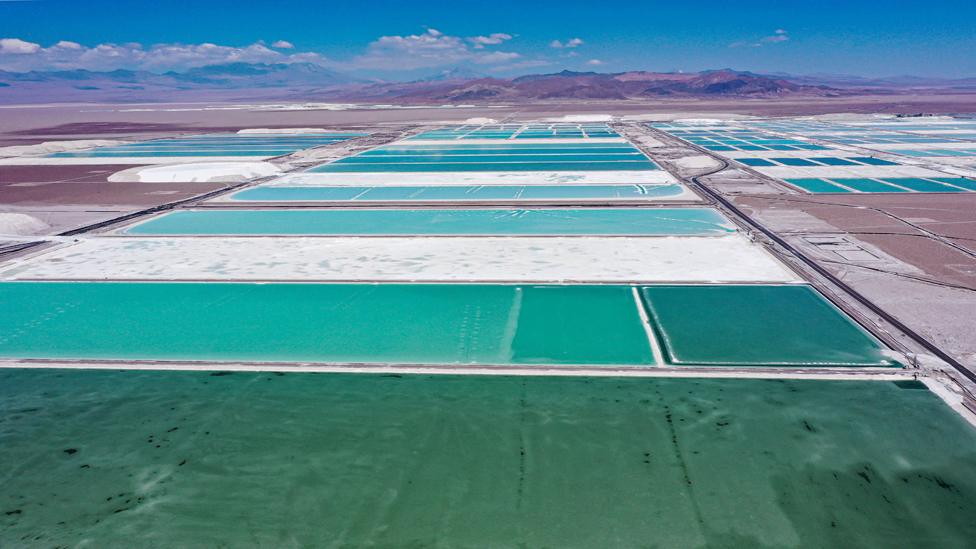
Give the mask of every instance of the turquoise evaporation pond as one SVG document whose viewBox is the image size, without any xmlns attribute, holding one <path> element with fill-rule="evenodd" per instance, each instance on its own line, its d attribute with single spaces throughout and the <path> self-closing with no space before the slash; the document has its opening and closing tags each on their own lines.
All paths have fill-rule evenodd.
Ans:
<svg viewBox="0 0 976 549">
<path fill-rule="evenodd" d="M 311 284 L 60 282 L 0 282 L 0 358 L 139 360 L 249 361 L 396 364 L 543 364 L 647 366 L 654 362 L 631 286 L 597 285 L 552 286 L 536 285 Z M 639 288 L 668 363 L 680 366 L 899 366 L 884 355 L 881 344 L 807 286 L 652 286 Z"/>
<path fill-rule="evenodd" d="M 347 134 L 296 136 L 287 135 L 275 136 L 223 135 L 183 138 L 163 139 L 113 146 L 98 147 L 90 150 L 54 153 L 46 156 L 54 158 L 123 157 L 238 156 L 278 156 L 311 147 L 339 142 L 365 134 L 349 133 Z"/>
<path fill-rule="evenodd" d="M 645 158 L 640 160 L 572 160 L 568 155 L 566 159 L 548 162 L 519 160 L 520 157 L 509 157 L 511 161 L 500 161 L 444 162 L 434 161 L 423 163 L 351 163 L 335 162 L 318 166 L 308 172 L 327 173 L 349 173 L 382 172 L 402 173 L 411 172 L 469 172 L 502 171 L 507 172 L 530 171 L 603 171 L 626 170 L 657 170 L 659 166 Z"/>
<path fill-rule="evenodd" d="M 676 183 L 656 185 L 499 185 L 477 186 L 390 186 L 368 187 L 326 186 L 258 186 L 233 193 L 229 198 L 236 201 L 273 202 L 435 202 L 468 202 L 472 203 L 504 201 L 508 202 L 531 201 L 595 201 L 606 200 L 645 201 L 682 195 L 686 190 L 682 185 Z"/>
<path fill-rule="evenodd" d="M 404 145 L 379 148 L 312 168 L 310 172 L 364 172 L 473 171 L 579 170 L 646 169 L 658 169 L 656 164 L 651 161 L 637 149 L 626 143 L 613 144 L 597 144 L 592 147 L 560 144 L 554 146 L 536 145 L 525 146 L 509 145 L 445 146 L 439 145 L 423 147 Z"/>
<path fill-rule="evenodd" d="M 315 167 L 307 171 L 320 173 L 403 172 L 472 172 L 569 171 L 649 170 L 657 170 L 659 166 L 642 155 L 637 159 L 627 159 L 632 157 L 598 156 L 578 157 L 570 155 L 535 160 L 531 157 L 519 156 L 491 157 L 444 157 L 440 159 L 411 157 L 408 162 L 399 159 L 382 162 L 339 161 Z"/>
<path fill-rule="evenodd" d="M 348 158 L 383 158 L 407 156 L 443 156 L 447 157 L 456 156 L 519 156 L 597 154 L 641 154 L 638 150 L 628 144 L 607 144 L 584 146 L 534 144 L 517 147 L 490 145 L 442 146 L 408 147 L 403 146 L 376 148 Z"/>
<path fill-rule="evenodd" d="M 320 362 L 355 363 L 652 365 L 653 359 L 630 286 L 325 284 L 44 282 L 0 283 L 0 358 Z"/>
<path fill-rule="evenodd" d="M 290 148 L 278 150 L 254 150 L 250 149 L 212 150 L 190 149 L 175 151 L 155 151 L 149 150 L 127 151 L 97 151 L 70 153 L 55 153 L 48 157 L 67 158 L 115 158 L 138 157 L 233 157 L 237 156 L 244 157 L 262 157 L 279 156 L 292 153 L 299 148 Z"/>
<path fill-rule="evenodd" d="M 482 163 L 486 164 L 499 163 L 549 163 L 568 162 L 572 163 L 585 162 L 647 161 L 646 157 L 638 153 L 603 153 L 599 154 L 544 154 L 522 155 L 441 155 L 361 156 L 354 156 L 342 159 L 327 165 L 350 164 L 376 165 L 397 164 L 439 164 L 444 163 L 455 164 Z"/>
<path fill-rule="evenodd" d="M 142 235 L 412 235 L 491 235 L 504 234 L 537 235 L 723 235 L 735 232 L 735 226 L 715 210 L 708 208 L 563 208 L 559 209 L 391 209 L 374 210 L 364 209 L 294 210 L 182 210 L 169 213 L 124 229 L 125 234 Z"/>
<path fill-rule="evenodd" d="M 834 183 L 835 182 L 865 193 L 880 192 L 906 192 L 906 189 L 917 192 L 954 193 L 972 191 L 976 191 L 976 181 L 962 178 L 884 178 L 874 182 L 864 179 L 831 178 L 831 182 L 824 179 L 784 179 L 789 183 L 811 193 L 845 193 L 851 191 Z"/>
<path fill-rule="evenodd" d="M 661 285 L 644 287 L 641 291 L 668 362 L 677 365 L 756 366 L 861 366 L 895 367 L 901 366 L 885 354 L 883 345 L 807 285 L 699 285 L 677 286 Z"/>
<path fill-rule="evenodd" d="M 976 524 L 976 431 L 918 382 L 711 379 L 581 378 L 194 372 L 0 370 L 0 468 L 6 472 L 0 498 L 0 546 L 183 547 L 805 547 L 972 547 Z"/>
</svg>

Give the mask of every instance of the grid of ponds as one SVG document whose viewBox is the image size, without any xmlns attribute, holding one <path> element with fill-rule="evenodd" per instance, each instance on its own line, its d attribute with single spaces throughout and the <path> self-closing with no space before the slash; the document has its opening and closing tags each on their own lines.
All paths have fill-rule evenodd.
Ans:
<svg viewBox="0 0 976 549">
<path fill-rule="evenodd" d="M 967 122 L 940 124 L 911 124 L 892 121 L 860 124 L 802 120 L 749 120 L 732 123 L 699 123 L 693 121 L 655 124 L 651 125 L 687 141 L 704 146 L 743 165 L 755 168 L 766 175 L 779 178 L 802 191 L 814 193 L 952 193 L 976 191 L 976 177 L 960 176 L 957 167 L 947 166 L 946 171 L 936 164 L 920 166 L 909 158 L 927 158 L 965 157 L 976 154 L 976 149 L 959 147 L 966 135 L 958 133 L 939 135 L 929 133 L 943 127 L 950 132 L 970 126 Z M 736 155 L 729 149 L 728 138 L 721 142 L 719 136 L 742 135 L 755 137 L 762 129 L 786 134 L 785 140 L 791 135 L 833 143 L 839 148 L 849 150 L 854 147 L 877 150 L 890 158 L 876 158 L 871 150 L 866 150 L 864 155 L 841 155 L 836 150 L 829 155 L 799 151 L 780 156 L 734 145 L 739 151 L 751 154 Z M 910 149 L 890 148 L 899 144 L 916 144 L 920 148 Z M 896 154 L 906 157 L 904 161 L 894 160 Z"/>
<path fill-rule="evenodd" d="M 955 178 L 798 178 L 788 178 L 783 181 L 811 193 L 846 193 L 850 192 L 883 193 L 917 192 L 926 193 L 945 193 L 976 192 L 976 179 Z"/>
<path fill-rule="evenodd" d="M 785 166 L 798 167 L 825 166 L 895 166 L 899 163 L 872 157 L 791 157 L 777 158 L 734 158 L 738 162 L 753 167 Z"/>
<path fill-rule="evenodd" d="M 845 124 L 825 122 L 775 121 L 746 121 L 747 126 L 780 132 L 804 135 L 838 144 L 863 146 L 903 144 L 924 144 L 955 143 L 976 138 L 976 134 L 969 134 L 957 132 L 947 133 L 939 133 L 946 130 L 972 129 L 972 125 L 962 123 L 926 125 L 915 125 L 893 121 L 874 123 L 857 123 L 853 122 Z"/>
<path fill-rule="evenodd" d="M 677 137 L 711 151 L 809 151 L 828 150 L 824 146 L 797 139 L 786 138 L 754 130 L 737 128 L 681 129 L 669 129 L 674 125 L 650 124 L 651 127 L 664 130 Z"/>
<path fill-rule="evenodd" d="M 280 187 L 268 184 L 236 193 L 234 200 L 294 199 L 359 203 L 413 201 L 419 207 L 388 209 L 195 209 L 165 213 L 80 245 L 70 245 L 3 272 L 9 281 L 0 286 L 4 310 L 18 313 L 0 316 L 0 356 L 26 358 L 251 361 L 306 361 L 331 363 L 560 364 L 644 367 L 688 364 L 679 325 L 706 331 L 731 344 L 720 351 L 729 366 L 745 365 L 751 358 L 736 358 L 737 339 L 720 331 L 733 328 L 755 348 L 768 336 L 767 353 L 753 365 L 898 366 L 880 355 L 880 343 L 808 287 L 781 283 L 797 279 L 759 248 L 740 237 L 734 225 L 713 209 L 699 207 L 483 209 L 429 208 L 432 203 L 469 198 L 487 204 L 515 199 L 601 200 L 609 196 L 652 200 L 669 192 L 667 185 L 327 186 Z M 406 174 L 421 166 L 449 176 L 460 165 L 474 172 L 518 172 L 521 165 L 558 174 L 612 163 L 623 174 L 657 169 L 657 165 L 624 139 L 587 143 L 585 135 L 571 143 L 393 143 L 311 169 L 313 175 L 344 166 L 361 175 Z M 695 288 L 648 287 L 647 280 L 697 282 L 704 271 L 710 280 L 748 280 L 767 290 L 755 296 L 761 309 L 747 316 L 759 318 L 790 302 L 810 318 L 833 317 L 833 333 L 826 321 L 811 349 L 794 349 L 799 338 L 760 322 L 748 328 L 724 318 L 710 323 L 707 299 L 685 319 L 670 316 L 666 295 Z M 460 137 L 477 132 L 514 130 L 516 135 L 562 131 L 599 132 L 601 127 L 527 124 L 436 129 Z M 535 280 L 548 276 L 555 285 L 457 284 L 396 284 L 396 280 L 442 280 L 448 270 L 490 280 Z M 709 299 L 731 300 L 750 289 L 722 286 L 730 292 L 705 292 Z M 628 248 L 654 254 L 638 275 Z M 620 276 L 633 277 L 634 284 L 586 285 Z M 346 275 L 385 282 L 379 285 L 345 282 Z M 548 265 L 547 254 L 584 263 Z M 306 280 L 343 280 L 343 284 L 294 284 Z M 261 242 L 261 257 L 242 257 Z M 529 245 L 540 258 L 520 257 Z M 265 279 L 289 284 L 254 284 L 246 281 Z M 721 365 L 723 360 L 708 358 L 697 365 Z M 261 319 L 279 318 L 271 328 Z M 701 272 L 683 272 L 682 263 Z M 841 354 L 826 352 L 834 344 Z"/>
<path fill-rule="evenodd" d="M 56 158 L 104 158 L 109 159 L 119 157 L 272 157 L 290 154 L 303 149 L 340 142 L 367 134 L 356 132 L 331 132 L 316 134 L 312 133 L 294 134 L 213 134 L 160 139 L 120 145 L 97 147 L 89 150 L 52 153 L 47 157 Z"/>
<path fill-rule="evenodd" d="M 437 129 L 424 132 L 409 138 L 411 140 L 459 140 L 492 139 L 504 140 L 513 139 L 566 139 L 609 138 L 620 137 L 617 133 L 604 124 L 585 123 L 581 124 L 556 123 L 552 124 L 501 124 L 467 125 Z"/>
<path fill-rule="evenodd" d="M 0 466 L 12 473 L 0 495 L 0 544 L 96 545 L 603 546 L 843 546 L 966 546 L 976 533 L 976 432 L 919 382 L 527 376 L 421 375 L 406 369 L 436 365 L 469 374 L 472 367 L 515 367 L 538 374 L 583 367 L 589 371 L 784 368 L 898 371 L 898 356 L 806 282 L 695 283 L 679 280 L 667 283 L 376 283 L 121 281 L 116 275 L 89 280 L 0 280 L 0 359 L 99 361 L 122 368 L 139 360 L 157 365 L 188 361 L 217 372 L 0 370 Z M 397 208 L 223 209 L 217 204 L 159 215 L 89 240 L 219 240 L 244 236 L 252 243 L 274 238 L 297 245 L 299 259 L 330 245 L 331 237 L 401 235 L 416 264 L 426 260 L 416 243 L 440 238 L 473 243 L 477 235 L 502 235 L 493 263 L 506 261 L 501 252 L 530 237 L 676 242 L 681 254 L 648 253 L 643 262 L 679 265 L 686 272 L 701 268 L 688 260 L 697 240 L 727 245 L 744 240 L 732 222 L 712 208 L 653 204 L 685 189 L 680 184 L 411 186 L 395 184 L 410 162 L 402 162 L 386 186 L 259 186 L 236 193 L 233 200 L 411 204 Z M 502 208 L 497 205 L 516 200 L 563 200 L 575 206 L 608 199 L 647 201 L 641 208 Z M 471 168 L 494 172 L 491 157 L 550 155 L 554 149 L 469 149 Z M 377 366 L 373 374 L 297 374 L 287 368 L 311 365 Z M 485 133 L 472 139 L 515 139 L 528 125 L 466 128 Z M 282 369 L 276 373 L 219 371 L 239 363 Z M 376 159 L 414 155 L 411 145 L 372 153 Z M 539 262 L 557 250 L 539 243 L 528 257 Z M 272 264 L 276 258 L 243 250 L 243 261 Z M 430 207 L 465 199 L 488 208 Z M 765 249 L 750 243 L 752 252 L 772 261 Z"/>
</svg>

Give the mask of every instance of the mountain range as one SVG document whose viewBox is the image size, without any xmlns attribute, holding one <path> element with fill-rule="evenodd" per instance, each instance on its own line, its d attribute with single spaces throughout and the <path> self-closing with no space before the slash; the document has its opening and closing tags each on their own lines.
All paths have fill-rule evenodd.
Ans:
<svg viewBox="0 0 976 549">
<path fill-rule="evenodd" d="M 740 97 L 753 98 L 791 96 L 832 97 L 867 91 L 896 93 L 911 89 L 941 89 L 976 91 L 976 78 L 954 80 L 907 77 L 877 79 L 837 75 L 812 75 L 762 74 L 726 69 L 687 73 L 634 71 L 619 73 L 580 72 L 566 71 L 506 78 L 486 77 L 461 68 L 446 70 L 423 79 L 407 82 L 387 82 L 356 79 L 311 63 L 270 64 L 233 63 L 195 68 L 182 72 L 155 73 L 125 70 L 98 72 L 84 70 L 16 72 L 0 71 L 0 104 L 67 102 L 170 102 L 204 100 L 277 100 L 371 102 L 422 104 L 443 103 L 502 103 L 523 100 L 616 100 L 673 97 Z"/>
</svg>

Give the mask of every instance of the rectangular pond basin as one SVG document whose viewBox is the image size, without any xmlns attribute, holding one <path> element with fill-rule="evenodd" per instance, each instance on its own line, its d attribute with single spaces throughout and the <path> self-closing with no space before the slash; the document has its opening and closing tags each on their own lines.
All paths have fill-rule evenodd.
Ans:
<svg viewBox="0 0 976 549">
<path fill-rule="evenodd" d="M 17 280 L 242 281 L 344 282 L 557 283 L 649 283 L 690 282 L 790 283 L 798 281 L 797 275 L 739 232 L 722 235 L 661 237 L 605 235 L 569 236 L 520 236 L 498 235 L 465 237 L 400 235 L 386 236 L 222 236 L 113 236 L 73 241 L 36 256 L 0 267 L 0 279 Z"/>
<path fill-rule="evenodd" d="M 819 193 L 846 193 L 853 192 L 848 189 L 824 179 L 814 178 L 792 178 L 790 179 L 785 179 L 786 182 L 805 191 L 816 194 Z"/>
<path fill-rule="evenodd" d="M 660 340 L 667 362 L 677 365 L 753 366 L 806 366 L 895 367 L 900 365 L 885 354 L 883 345 L 808 285 L 693 285 L 683 286 L 661 285 L 642 287 L 642 294 Z"/>
<path fill-rule="evenodd" d="M 0 405 L 4 414 L 0 467 L 10 472 L 0 493 L 0 546 L 23 546 L 40 535 L 45 546 L 140 547 L 163 546 L 403 546 L 406 540 L 418 547 L 969 547 L 976 535 L 976 431 L 918 382 L 442 376 L 35 370 L 1 370 Z"/>
<path fill-rule="evenodd" d="M 358 163 L 336 162 L 324 164 L 308 171 L 316 173 L 385 172 L 449 172 L 494 171 L 508 172 L 519 171 L 599 171 L 652 170 L 659 169 L 656 164 L 645 158 L 640 160 L 574 160 L 569 157 L 556 161 L 515 161 L 510 158 L 503 161 L 484 162 L 480 160 L 472 162 L 440 162 L 432 161 L 420 163 L 400 163 L 396 162 L 378 163 Z"/>
<path fill-rule="evenodd" d="M 402 144 L 378 148 L 312 168 L 310 172 L 326 173 L 361 172 L 519 171 L 574 170 L 648 170 L 659 169 L 644 154 L 628 143 L 595 144 L 591 146 L 559 143 L 551 145 L 531 144 L 526 146 L 512 143 L 508 144 L 466 146 L 462 145 L 450 145 L 418 146 Z"/>
<path fill-rule="evenodd" d="M 158 216 L 124 229 L 124 234 L 139 235 L 461 235 L 701 235 L 721 235 L 735 232 L 735 226 L 713 208 L 564 208 L 560 209 L 416 209 L 244 210 L 181 210 Z"/>
<path fill-rule="evenodd" d="M 155 140 L 112 146 L 97 147 L 89 150 L 53 153 L 47 156 L 54 158 L 142 157 L 227 156 L 279 156 L 311 147 L 335 143 L 366 134 L 350 132 L 348 133 L 289 135 L 285 134 L 263 135 L 244 134 L 208 135 Z"/>
<path fill-rule="evenodd" d="M 233 193 L 229 198 L 234 201 L 273 202 L 304 202 L 411 203 L 512 203 L 538 201 L 543 202 L 582 202 L 653 201 L 657 199 L 679 199 L 698 200 L 697 196 L 690 194 L 683 185 L 675 183 L 655 185 L 548 185 L 402 186 L 396 185 L 377 187 L 335 186 L 285 186 L 271 185 L 258 186 Z"/>
<path fill-rule="evenodd" d="M 334 284 L 163 283 L 30 283 L 0 283 L 0 358 L 312 362 L 343 363 L 520 364 L 578 364 L 647 366 L 653 363 L 649 343 L 629 286 L 406 285 Z"/>
<path fill-rule="evenodd" d="M 862 178 L 831 178 L 830 181 L 861 192 L 870 193 L 899 193 L 910 192 L 906 189 L 885 183 L 874 179 Z"/>
<path fill-rule="evenodd" d="M 425 156 L 436 157 L 467 156 L 526 156 L 530 157 L 542 155 L 596 155 L 643 154 L 629 143 L 600 143 L 587 145 L 555 144 L 524 144 L 519 146 L 482 144 L 474 145 L 449 145 L 427 146 L 391 145 L 369 150 L 348 158 L 369 158 L 373 159 L 399 157 Z"/>
</svg>

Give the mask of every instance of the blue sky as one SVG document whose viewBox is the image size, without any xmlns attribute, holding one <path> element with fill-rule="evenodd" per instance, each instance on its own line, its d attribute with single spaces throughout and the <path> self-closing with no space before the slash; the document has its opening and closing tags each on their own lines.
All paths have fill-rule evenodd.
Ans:
<svg viewBox="0 0 976 549">
<path fill-rule="evenodd" d="M 874 76 L 905 74 L 953 77 L 976 76 L 976 1 L 937 0 L 930 2 L 747 1 L 595 2 L 513 0 L 436 2 L 246 1 L 0 0 L 0 69 L 19 70 L 60 68 L 178 70 L 210 63 L 234 61 L 308 61 L 355 75 L 390 78 L 419 76 L 458 66 L 481 74 L 501 76 L 568 69 L 616 72 L 628 70 L 687 71 L 720 68 L 800 74 L 828 72 Z"/>
</svg>

